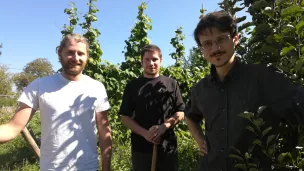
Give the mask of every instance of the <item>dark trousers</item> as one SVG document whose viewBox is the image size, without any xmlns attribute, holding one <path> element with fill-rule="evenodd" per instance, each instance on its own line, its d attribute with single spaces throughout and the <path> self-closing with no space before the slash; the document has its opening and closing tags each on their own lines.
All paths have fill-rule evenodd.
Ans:
<svg viewBox="0 0 304 171">
<path fill-rule="evenodd" d="M 208 163 L 207 156 L 200 156 L 198 160 L 197 171 L 208 171 Z"/>
<path fill-rule="evenodd" d="M 158 152 L 156 166 L 156 171 L 178 171 L 178 161 L 177 152 L 172 153 L 168 154 L 165 154 L 161 152 Z M 152 153 L 144 153 L 132 151 L 132 171 L 151 171 L 152 155 Z"/>
</svg>

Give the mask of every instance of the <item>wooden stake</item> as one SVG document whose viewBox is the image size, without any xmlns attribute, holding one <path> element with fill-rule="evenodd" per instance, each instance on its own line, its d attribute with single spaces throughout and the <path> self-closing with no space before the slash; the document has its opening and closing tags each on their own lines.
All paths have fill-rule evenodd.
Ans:
<svg viewBox="0 0 304 171">
<path fill-rule="evenodd" d="M 38 146 L 35 141 L 26 127 L 22 130 L 22 132 L 21 133 L 23 137 L 30 146 L 34 152 L 36 157 L 39 159 L 40 159 L 40 150 Z"/>
</svg>

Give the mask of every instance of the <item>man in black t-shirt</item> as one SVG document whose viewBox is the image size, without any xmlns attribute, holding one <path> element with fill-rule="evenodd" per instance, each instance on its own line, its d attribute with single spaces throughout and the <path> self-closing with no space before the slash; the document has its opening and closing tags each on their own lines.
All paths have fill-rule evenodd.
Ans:
<svg viewBox="0 0 304 171">
<path fill-rule="evenodd" d="M 167 77 L 159 75 L 159 71 L 162 60 L 162 54 L 160 48 L 155 45 L 147 45 L 142 49 L 141 56 L 141 62 L 143 69 L 143 75 L 136 79 L 130 81 L 126 86 L 124 93 L 122 102 L 119 113 L 122 119 L 122 123 L 132 131 L 131 137 L 132 151 L 132 163 L 133 171 L 151 171 L 151 166 L 152 158 L 153 144 L 158 144 L 156 171 L 178 171 L 177 156 L 177 141 L 173 129 L 176 124 L 184 118 L 184 114 L 183 112 L 185 107 L 176 81 Z"/>
</svg>

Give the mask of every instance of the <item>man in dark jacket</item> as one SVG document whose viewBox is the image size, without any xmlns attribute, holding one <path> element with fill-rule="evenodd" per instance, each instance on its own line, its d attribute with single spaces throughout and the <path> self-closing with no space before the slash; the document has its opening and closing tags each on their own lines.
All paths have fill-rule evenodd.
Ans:
<svg viewBox="0 0 304 171">
<path fill-rule="evenodd" d="M 249 124 L 242 118 L 238 115 L 246 111 L 257 112 L 260 106 L 267 106 L 271 112 L 272 117 L 276 120 L 280 118 L 285 118 L 296 123 L 304 124 L 304 94 L 302 88 L 291 83 L 291 81 L 282 74 L 277 72 L 272 68 L 260 65 L 242 64 L 235 56 L 235 48 L 238 43 L 238 38 L 236 22 L 229 13 L 222 11 L 210 13 L 201 18 L 194 32 L 195 39 L 198 45 L 201 49 L 205 59 L 211 63 L 211 74 L 201 80 L 193 86 L 191 96 L 185 112 L 187 124 L 191 133 L 195 139 L 199 147 L 201 155 L 199 170 L 206 170 L 210 171 L 221 170 L 234 170 L 235 160 L 228 157 L 232 151 L 232 147 L 238 148 L 243 152 L 247 151 L 249 146 L 253 141 L 253 133 L 244 128 Z M 205 118 L 205 133 L 203 133 L 200 123 Z M 265 164 L 265 168 L 269 169 L 270 163 Z"/>
</svg>

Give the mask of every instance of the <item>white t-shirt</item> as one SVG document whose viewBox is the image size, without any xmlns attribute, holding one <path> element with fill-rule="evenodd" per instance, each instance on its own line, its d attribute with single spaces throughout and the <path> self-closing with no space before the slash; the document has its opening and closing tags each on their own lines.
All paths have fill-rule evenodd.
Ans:
<svg viewBox="0 0 304 171">
<path fill-rule="evenodd" d="M 24 103 L 36 110 L 40 110 L 41 120 L 41 147 L 40 170 L 43 171 L 83 171 L 98 170 L 99 166 L 97 147 L 97 139 L 96 135 L 97 131 L 95 117 L 95 112 L 99 112 L 107 110 L 110 108 L 105 88 L 103 84 L 85 75 L 84 74 L 80 81 L 71 81 L 66 79 L 59 73 L 42 78 L 38 78 L 25 88 L 18 101 Z"/>
</svg>

